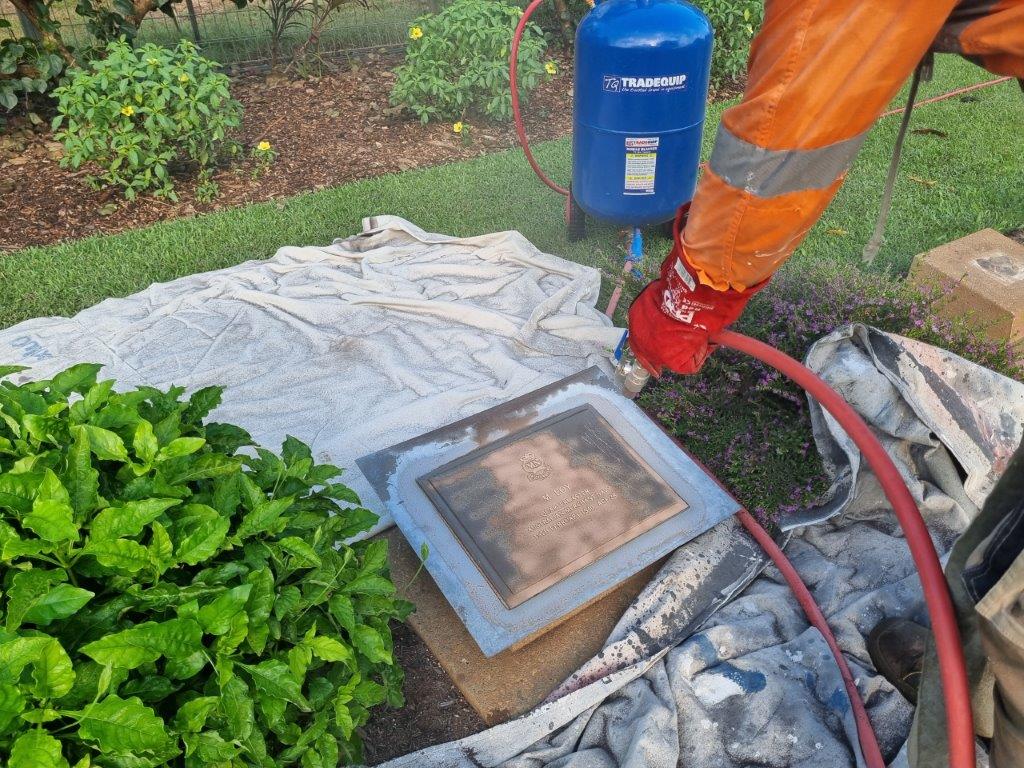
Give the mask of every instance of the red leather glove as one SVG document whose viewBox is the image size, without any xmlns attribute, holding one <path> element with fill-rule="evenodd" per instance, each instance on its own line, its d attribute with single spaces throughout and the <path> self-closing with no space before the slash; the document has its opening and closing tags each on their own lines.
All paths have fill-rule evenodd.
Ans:
<svg viewBox="0 0 1024 768">
<path fill-rule="evenodd" d="M 708 338 L 738 319 L 751 297 L 768 284 L 766 280 L 741 292 L 732 289 L 720 291 L 700 283 L 695 270 L 687 261 L 681 242 L 681 229 L 685 218 L 681 212 L 676 221 L 674 247 L 661 266 L 661 277 L 647 285 L 629 309 L 629 345 L 637 360 L 657 378 L 665 368 L 684 374 L 697 373 L 715 347 Z"/>
</svg>

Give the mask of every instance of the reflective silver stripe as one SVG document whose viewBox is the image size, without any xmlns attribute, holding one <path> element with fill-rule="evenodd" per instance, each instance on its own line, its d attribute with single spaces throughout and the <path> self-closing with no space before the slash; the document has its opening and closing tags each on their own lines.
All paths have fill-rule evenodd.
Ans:
<svg viewBox="0 0 1024 768">
<path fill-rule="evenodd" d="M 733 135 L 724 125 L 720 125 L 710 160 L 710 169 L 728 183 L 760 197 L 770 197 L 805 190 L 826 188 L 848 169 L 866 136 L 866 131 L 858 136 L 817 149 L 805 150 L 770 150 L 756 146 Z"/>
</svg>

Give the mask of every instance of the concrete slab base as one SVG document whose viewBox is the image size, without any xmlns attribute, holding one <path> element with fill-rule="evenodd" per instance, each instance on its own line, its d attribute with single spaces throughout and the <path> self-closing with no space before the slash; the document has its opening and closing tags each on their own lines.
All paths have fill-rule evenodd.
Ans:
<svg viewBox="0 0 1024 768">
<path fill-rule="evenodd" d="M 998 342 L 1024 343 L 1024 246 L 992 229 L 984 229 L 916 256 L 911 268 L 910 279 L 916 285 L 938 291 L 942 295 L 935 307 L 941 315 L 951 320 L 964 319 L 987 337 Z"/>
<path fill-rule="evenodd" d="M 418 607 L 407 621 L 474 709 L 489 726 L 504 722 L 532 709 L 584 662 L 597 653 L 623 613 L 652 578 L 663 561 L 659 561 L 641 571 L 615 588 L 563 619 L 554 627 L 490 658 L 484 655 L 425 568 L 402 593 Z M 420 566 L 420 561 L 396 526 L 380 535 L 388 540 L 392 580 L 401 588 L 408 584 Z"/>
</svg>

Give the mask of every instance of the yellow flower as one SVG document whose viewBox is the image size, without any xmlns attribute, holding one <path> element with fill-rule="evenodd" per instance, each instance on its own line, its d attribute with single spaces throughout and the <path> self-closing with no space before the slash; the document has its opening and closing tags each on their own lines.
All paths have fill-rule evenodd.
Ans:
<svg viewBox="0 0 1024 768">
<path fill-rule="evenodd" d="M 463 121 L 458 121 L 453 124 L 452 128 L 453 132 L 457 134 L 461 134 L 463 130 L 464 126 Z"/>
<path fill-rule="evenodd" d="M 187 83 L 190 79 L 188 75 L 184 73 L 180 75 L 178 79 L 180 83 Z"/>
<path fill-rule="evenodd" d="M 409 37 L 413 40 L 417 40 L 423 37 L 423 31 L 421 27 L 417 26 L 413 26 L 409 32 Z"/>
<path fill-rule="evenodd" d="M 265 140 L 258 142 L 257 149 L 262 152 L 269 152 L 271 148 L 271 143 Z"/>
<path fill-rule="evenodd" d="M 135 110 L 131 105 L 124 105 L 120 111 L 122 115 L 130 117 L 134 114 Z"/>
<path fill-rule="evenodd" d="M 548 61 L 545 65 L 545 70 L 548 74 L 554 76 L 557 72 L 557 64 L 553 61 Z"/>
</svg>

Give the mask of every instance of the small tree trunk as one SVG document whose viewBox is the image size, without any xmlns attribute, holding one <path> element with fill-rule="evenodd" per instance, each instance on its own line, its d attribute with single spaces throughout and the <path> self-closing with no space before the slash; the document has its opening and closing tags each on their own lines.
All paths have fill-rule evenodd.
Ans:
<svg viewBox="0 0 1024 768">
<path fill-rule="evenodd" d="M 43 22 L 37 10 L 36 4 L 30 0 L 11 0 L 26 31 L 26 37 L 40 41 L 46 46 L 56 51 L 64 61 L 67 66 L 75 66 L 77 62 L 75 57 L 52 25 Z"/>
<path fill-rule="evenodd" d="M 554 4 L 561 26 L 563 39 L 568 46 L 572 46 L 574 42 L 575 32 L 573 27 L 571 15 L 567 5 L 566 0 L 554 0 Z"/>
<path fill-rule="evenodd" d="M 321 34 L 330 14 L 336 6 L 328 5 L 319 16 L 315 18 L 311 25 L 310 33 L 307 38 L 292 55 L 291 61 L 286 69 L 286 72 L 291 70 L 301 62 L 303 63 L 311 48 L 317 51 Z"/>
</svg>

